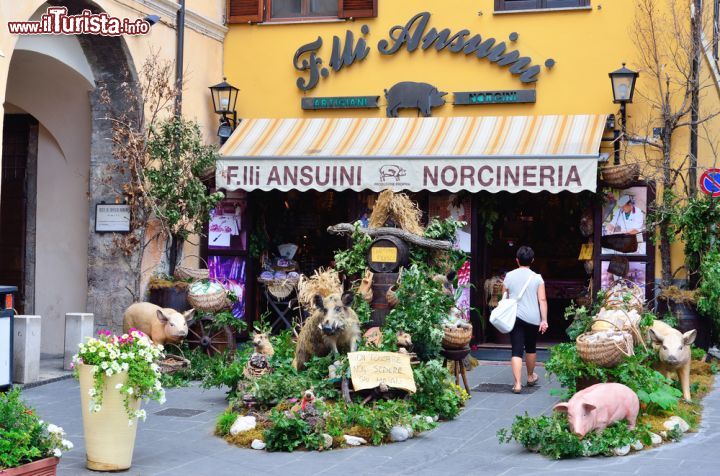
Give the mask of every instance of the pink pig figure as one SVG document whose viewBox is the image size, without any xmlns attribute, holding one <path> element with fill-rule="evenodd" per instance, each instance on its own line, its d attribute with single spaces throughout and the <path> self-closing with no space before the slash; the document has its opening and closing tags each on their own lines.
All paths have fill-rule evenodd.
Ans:
<svg viewBox="0 0 720 476">
<path fill-rule="evenodd" d="M 559 403 L 555 405 L 554 410 L 567 413 L 570 430 L 581 438 L 591 431 L 597 430 L 601 431 L 613 423 L 624 419 L 628 421 L 630 430 L 635 427 L 639 408 L 639 400 L 635 392 L 625 385 L 614 383 L 602 383 L 596 384 L 576 393 L 567 403 Z"/>
</svg>

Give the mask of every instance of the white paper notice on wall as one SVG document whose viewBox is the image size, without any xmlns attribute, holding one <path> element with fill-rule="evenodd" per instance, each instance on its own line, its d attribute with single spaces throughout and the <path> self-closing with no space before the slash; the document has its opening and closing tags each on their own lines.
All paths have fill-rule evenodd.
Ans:
<svg viewBox="0 0 720 476">
<path fill-rule="evenodd" d="M 131 215 L 130 210 L 130 206 L 126 204 L 103 204 L 96 205 L 95 226 L 95 232 L 114 232 L 121 233 L 130 231 L 130 221 Z"/>
</svg>

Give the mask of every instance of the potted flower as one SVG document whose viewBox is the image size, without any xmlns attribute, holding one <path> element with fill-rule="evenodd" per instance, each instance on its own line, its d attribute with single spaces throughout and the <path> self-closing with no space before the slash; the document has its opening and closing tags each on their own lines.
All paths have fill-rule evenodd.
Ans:
<svg viewBox="0 0 720 476">
<path fill-rule="evenodd" d="M 160 382 L 160 370 L 155 362 L 162 357 L 162 346 L 154 346 L 147 336 L 134 328 L 127 334 L 116 336 L 107 331 L 101 331 L 97 338 L 90 338 L 79 346 L 79 350 L 73 361 L 75 377 L 80 381 L 84 433 L 87 456 L 87 468 L 95 470 L 112 471 L 128 469 L 131 465 L 136 432 L 135 422 L 146 417 L 145 410 L 140 409 L 141 401 L 150 399 L 164 403 L 165 395 Z"/>
<path fill-rule="evenodd" d="M 0 475 L 7 476 L 28 476 L 37 475 L 50 476 L 56 474 L 56 467 L 63 452 L 73 447 L 71 442 L 63 438 L 65 434 L 62 428 L 42 421 L 35 413 L 21 401 L 19 388 L 6 393 L 0 393 Z"/>
</svg>

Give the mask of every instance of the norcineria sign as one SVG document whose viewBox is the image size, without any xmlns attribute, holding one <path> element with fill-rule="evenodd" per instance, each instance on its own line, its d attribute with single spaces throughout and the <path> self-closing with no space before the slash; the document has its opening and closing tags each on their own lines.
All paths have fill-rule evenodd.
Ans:
<svg viewBox="0 0 720 476">
<path fill-rule="evenodd" d="M 562 191 L 577 192 L 596 189 L 597 158 L 582 158 L 566 159 L 553 158 L 487 159 L 463 159 L 441 160 L 430 158 L 344 159 L 340 160 L 297 158 L 282 159 L 252 158 L 239 160 L 224 159 L 217 162 L 216 175 L 216 187 L 228 190 L 279 190 L 320 191 L 329 190 L 380 191 L 386 189 L 415 191 L 426 190 L 430 191 L 509 192 L 527 191 L 532 192 L 549 191 L 554 193 Z"/>
</svg>

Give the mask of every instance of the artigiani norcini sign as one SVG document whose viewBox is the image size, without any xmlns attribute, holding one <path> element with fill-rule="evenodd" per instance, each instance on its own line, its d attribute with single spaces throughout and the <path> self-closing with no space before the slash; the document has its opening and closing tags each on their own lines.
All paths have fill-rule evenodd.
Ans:
<svg viewBox="0 0 720 476">
<path fill-rule="evenodd" d="M 406 354 L 387 352 L 374 352 L 362 351 L 348 353 L 352 384 L 355 391 L 372 389 L 384 384 L 390 388 L 401 389 L 413 393 L 417 392 L 410 360 L 410 356 Z"/>
<path fill-rule="evenodd" d="M 597 157 L 567 158 L 468 159 L 406 158 L 369 159 L 365 158 L 249 158 L 239 157 L 220 160 L 216 163 L 216 186 L 226 190 L 264 191 L 351 190 L 355 191 L 370 190 L 378 192 L 384 189 L 418 191 L 424 190 L 457 192 L 463 190 L 473 193 L 481 191 L 496 192 L 503 191 L 512 192 L 526 191 L 533 192 L 548 191 L 555 193 L 562 191 L 577 193 L 586 190 L 595 191 L 597 179 Z"/>
</svg>

